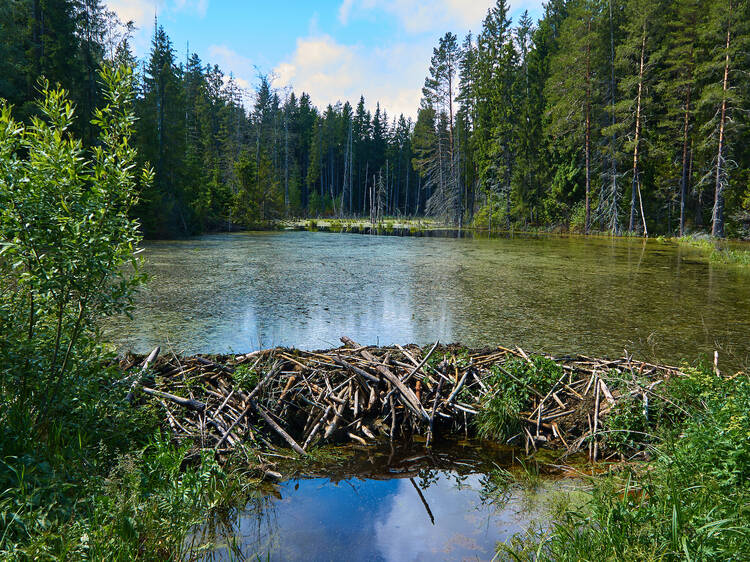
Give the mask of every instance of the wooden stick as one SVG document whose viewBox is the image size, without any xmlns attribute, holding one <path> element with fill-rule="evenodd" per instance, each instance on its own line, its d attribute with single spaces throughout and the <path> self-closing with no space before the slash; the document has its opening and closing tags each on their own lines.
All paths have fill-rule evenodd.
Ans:
<svg viewBox="0 0 750 562">
<path fill-rule="evenodd" d="M 184 398 L 165 392 L 146 387 L 142 387 L 142 391 L 146 394 L 170 400 L 182 406 L 195 411 L 202 412 L 206 409 L 206 404 L 196 400 Z"/>
<path fill-rule="evenodd" d="M 291 447 L 299 454 L 303 456 L 307 455 L 304 449 L 282 428 L 261 408 L 251 398 L 250 402 L 250 406 L 265 420 L 267 424 L 283 438 L 284 438 Z"/>
<path fill-rule="evenodd" d="M 417 366 L 403 379 L 405 383 L 426 364 L 439 344 L 439 341 L 436 341 L 434 345 L 422 360 L 421 362 L 417 363 L 414 359 L 405 349 L 400 346 L 396 346 Z"/>
<path fill-rule="evenodd" d="M 126 396 L 126 400 L 132 403 L 134 395 L 134 392 L 138 385 L 140 384 L 141 380 L 147 371 L 150 364 L 155 361 L 158 356 L 160 352 L 160 348 L 158 345 L 149 355 L 144 362 L 140 371 L 137 377 L 132 384 L 128 393 Z"/>
<path fill-rule="evenodd" d="M 233 423 L 220 439 L 214 448 L 214 452 L 220 447 L 237 424 L 245 417 L 252 407 L 252 399 L 269 379 L 276 374 L 277 370 L 281 367 L 278 361 L 272 368 L 270 372 L 259 382 L 249 395 L 247 399 L 248 404 L 241 414 Z"/>
<path fill-rule="evenodd" d="M 435 395 L 432 410 L 429 421 L 429 427 L 426 442 L 426 447 L 430 447 L 431 442 L 433 435 L 433 429 L 435 413 L 437 408 L 438 401 L 440 397 L 440 392 L 442 385 L 443 380 L 440 378 Z"/>
</svg>

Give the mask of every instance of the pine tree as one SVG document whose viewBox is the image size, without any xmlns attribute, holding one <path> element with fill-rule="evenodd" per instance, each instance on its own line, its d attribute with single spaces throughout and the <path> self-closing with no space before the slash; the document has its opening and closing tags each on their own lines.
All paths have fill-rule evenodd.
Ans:
<svg viewBox="0 0 750 562">
<path fill-rule="evenodd" d="M 629 231 L 634 232 L 636 214 L 640 215 L 644 235 L 649 235 L 644 210 L 642 191 L 642 165 L 646 143 L 644 139 L 651 132 L 649 128 L 650 117 L 654 114 L 654 103 L 652 99 L 652 87 L 656 82 L 660 53 L 659 47 L 663 39 L 663 28 L 659 25 L 660 19 L 655 16 L 666 8 L 662 3 L 649 0 L 629 0 L 626 6 L 625 36 L 623 42 L 618 46 L 616 56 L 616 67 L 622 77 L 620 83 L 621 100 L 614 107 L 617 121 L 613 128 L 622 144 L 622 152 L 631 154 L 631 190 Z"/>
<path fill-rule="evenodd" d="M 699 70 L 703 84 L 698 106 L 703 112 L 706 119 L 701 130 L 704 138 L 703 147 L 709 153 L 714 150 L 710 174 L 705 177 L 712 180 L 714 191 L 714 201 L 712 213 L 712 236 L 723 237 L 725 233 L 725 193 L 730 184 L 730 171 L 735 129 L 735 113 L 747 103 L 747 88 L 740 87 L 747 72 L 748 21 L 749 17 L 747 0 L 721 0 L 711 4 L 708 22 L 701 30 L 701 41 L 706 57 Z"/>
<path fill-rule="evenodd" d="M 423 105 L 434 108 L 438 115 L 438 122 L 444 125 L 445 136 L 439 131 L 436 145 L 433 149 L 432 157 L 437 166 L 429 176 L 428 182 L 436 182 L 429 206 L 434 214 L 442 216 L 451 216 L 453 222 L 461 227 L 463 219 L 461 189 L 459 171 L 455 165 L 456 159 L 454 131 L 454 104 L 457 91 L 456 78 L 459 64 L 460 54 L 456 36 L 450 32 L 440 39 L 438 46 L 434 48 L 429 73 L 423 88 Z"/>
<path fill-rule="evenodd" d="M 156 23 L 149 60 L 144 71 L 141 100 L 137 107 L 139 116 L 138 129 L 139 156 L 153 166 L 155 174 L 153 182 L 143 194 L 138 208 L 146 233 L 150 236 L 167 236 L 178 234 L 186 235 L 192 232 L 189 201 L 185 201 L 181 173 L 183 169 L 182 160 L 184 153 L 184 126 L 183 91 L 180 72 L 175 63 L 174 48 L 164 29 Z"/>
<path fill-rule="evenodd" d="M 474 137 L 481 185 L 487 197 L 490 215 L 494 212 L 494 199 L 496 194 L 502 194 L 505 202 L 504 212 L 506 227 L 510 227 L 511 185 L 515 161 L 514 141 L 518 124 L 518 85 L 517 78 L 518 54 L 515 49 L 507 2 L 503 0 L 497 0 L 496 4 L 489 10 L 477 41 L 477 114 Z"/>
<path fill-rule="evenodd" d="M 679 155 L 680 168 L 678 185 L 680 210 L 679 235 L 684 236 L 687 216 L 686 210 L 689 187 L 689 177 L 690 149 L 693 139 L 696 87 L 697 37 L 698 26 L 702 23 L 705 5 L 703 0 L 674 0 L 672 7 L 667 37 L 664 43 L 664 65 L 659 86 L 661 95 L 667 100 L 667 106 L 662 118 L 662 127 L 670 138 L 680 138 L 679 143 L 673 143 L 674 149 Z"/>
<path fill-rule="evenodd" d="M 560 46 L 551 63 L 552 73 L 546 85 L 545 94 L 548 101 L 546 131 L 564 151 L 569 138 L 582 149 L 584 176 L 584 231 L 588 234 L 591 224 L 591 193 L 593 133 L 592 128 L 594 117 L 597 78 L 595 72 L 599 65 L 595 61 L 596 25 L 599 14 L 599 7 L 591 0 L 576 0 L 571 3 L 569 16 L 564 20 L 561 28 L 559 42 Z"/>
</svg>

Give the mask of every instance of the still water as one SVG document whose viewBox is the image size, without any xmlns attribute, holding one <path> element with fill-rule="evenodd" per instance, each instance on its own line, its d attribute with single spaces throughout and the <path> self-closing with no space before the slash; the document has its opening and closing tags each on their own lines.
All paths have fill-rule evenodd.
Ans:
<svg viewBox="0 0 750 562">
<path fill-rule="evenodd" d="M 313 474 L 285 482 L 228 516 L 209 522 L 197 529 L 186 545 L 193 553 L 206 544 L 212 545 L 204 555 L 193 557 L 204 560 L 359 560 L 386 561 L 438 560 L 491 560 L 498 544 L 509 541 L 515 534 L 547 526 L 552 506 L 580 488 L 582 483 L 574 480 L 543 480 L 541 486 L 534 490 L 518 484 L 498 486 L 486 473 L 499 467 L 514 470 L 520 468 L 508 451 L 495 451 L 493 464 L 488 463 L 493 451 L 476 443 L 439 445 L 427 453 L 418 446 L 390 450 L 386 447 L 358 450 L 345 466 L 327 470 L 325 476 Z"/>
<path fill-rule="evenodd" d="M 620 356 L 625 350 L 641 358 L 673 362 L 719 351 L 724 367 L 746 366 L 750 352 L 750 270 L 708 263 L 698 250 L 656 241 L 552 236 L 472 239 L 372 236 L 342 233 L 280 232 L 213 235 L 182 241 L 152 242 L 145 244 L 145 262 L 152 279 L 140 293 L 132 320 L 118 317 L 105 325 L 105 334 L 121 348 L 145 353 L 157 345 L 188 353 L 245 352 L 278 345 L 310 349 L 336 347 L 342 334 L 364 344 L 460 342 L 470 346 L 513 345 L 548 353 Z"/>
</svg>

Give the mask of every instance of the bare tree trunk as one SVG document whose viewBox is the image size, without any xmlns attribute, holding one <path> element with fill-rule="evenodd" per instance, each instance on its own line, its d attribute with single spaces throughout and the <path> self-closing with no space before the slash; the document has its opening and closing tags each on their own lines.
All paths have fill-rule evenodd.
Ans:
<svg viewBox="0 0 750 562">
<path fill-rule="evenodd" d="M 591 48 L 590 43 L 587 43 L 586 92 L 585 115 L 585 172 L 586 176 L 585 181 L 585 233 L 589 235 L 590 227 L 590 146 L 591 122 Z M 587 34 L 590 35 L 591 25 L 591 21 L 589 18 Z"/>
<path fill-rule="evenodd" d="M 348 169 L 349 169 L 348 187 L 349 193 L 349 208 L 348 210 L 350 214 L 353 214 L 353 171 L 354 165 L 353 142 L 353 124 L 350 119 L 349 136 L 348 141 L 349 163 Z"/>
<path fill-rule="evenodd" d="M 284 121 L 285 133 L 285 162 L 284 166 L 285 170 L 285 211 L 287 216 L 289 216 L 290 212 L 289 178 L 289 139 L 288 120 L 288 116 L 285 115 Z"/>
<path fill-rule="evenodd" d="M 421 203 L 422 176 L 421 173 L 418 173 L 418 185 L 416 203 L 415 210 L 415 214 L 419 214 L 419 211 Z"/>
<path fill-rule="evenodd" d="M 684 236 L 685 228 L 685 216 L 686 200 L 688 165 L 688 142 L 689 122 L 691 102 L 691 87 L 688 86 L 686 97 L 684 120 L 683 142 L 682 168 L 680 198 L 680 215 L 679 236 Z"/>
<path fill-rule="evenodd" d="M 410 165 L 408 157 L 408 152 L 407 155 L 406 177 L 405 194 L 405 205 L 404 210 L 406 216 L 410 216 L 409 213 L 409 189 L 410 169 Z"/>
<path fill-rule="evenodd" d="M 612 0 L 609 0 L 608 4 L 609 10 L 610 36 L 610 59 L 611 73 L 610 82 L 611 122 L 613 132 L 610 139 L 611 179 L 611 194 L 610 213 L 609 224 L 611 231 L 615 235 L 619 233 L 619 227 L 617 173 L 617 165 L 615 148 L 616 146 L 616 134 L 614 133 L 615 117 L 615 97 L 616 93 L 614 31 Z"/>
<path fill-rule="evenodd" d="M 648 234 L 643 207 L 642 197 L 640 189 L 639 172 L 639 146 L 641 126 L 642 93 L 643 89 L 643 81 L 645 58 L 646 32 L 646 22 L 644 22 L 643 29 L 641 54 L 640 58 L 639 77 L 636 110 L 635 133 L 633 163 L 633 189 L 638 195 L 640 210 L 644 232 L 644 236 L 648 238 Z M 630 230 L 633 230 L 634 209 L 632 205 L 634 202 L 634 196 L 631 201 L 631 219 Z"/>
<path fill-rule="evenodd" d="M 723 161 L 724 157 L 725 130 L 727 102 L 726 97 L 728 89 L 728 81 L 730 58 L 729 50 L 730 46 L 732 13 L 733 7 L 730 0 L 727 28 L 726 43 L 726 50 L 723 81 L 723 96 L 721 108 L 721 115 L 719 127 L 719 138 L 716 171 L 715 195 L 712 219 L 712 236 L 719 237 L 724 237 L 724 219 L 723 215 L 724 207 L 724 197 L 723 193 L 724 181 L 723 175 L 724 171 Z"/>
</svg>

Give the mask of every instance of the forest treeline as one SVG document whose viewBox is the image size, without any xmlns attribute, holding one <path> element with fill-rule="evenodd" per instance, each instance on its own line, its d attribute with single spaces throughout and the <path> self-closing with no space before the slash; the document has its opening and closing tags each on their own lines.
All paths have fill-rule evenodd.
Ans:
<svg viewBox="0 0 750 562">
<path fill-rule="evenodd" d="M 137 62 L 129 45 L 133 24 L 121 24 L 100 0 L 17 0 L 0 5 L 0 96 L 9 100 L 21 120 L 33 115 L 39 75 L 67 88 L 78 109 L 77 133 L 87 144 L 95 141 L 87 123 L 101 96 L 96 71 L 109 62 L 133 66 L 136 74 L 136 146 L 141 161 L 154 167 L 154 183 L 144 188 L 135 211 L 149 237 L 184 235 L 238 225 L 251 226 L 286 217 L 325 216 L 433 216 L 457 225 L 508 228 L 560 228 L 588 232 L 681 234 L 704 229 L 717 236 L 746 236 L 750 230 L 750 9 L 746 0 L 550 0 L 536 24 L 526 13 L 512 23 L 507 1 L 497 0 L 477 33 L 462 38 L 447 32 L 435 47 L 416 120 L 390 114 L 378 104 L 370 111 L 364 99 L 316 108 L 309 95 L 275 87 L 273 76 L 259 75 L 256 90 L 248 97 L 235 80 L 191 52 L 181 61 L 164 28 L 155 24 L 150 54 Z"/>
</svg>

